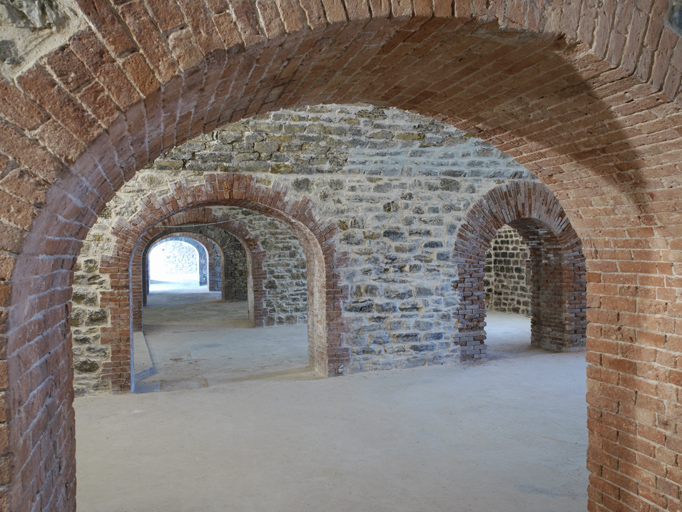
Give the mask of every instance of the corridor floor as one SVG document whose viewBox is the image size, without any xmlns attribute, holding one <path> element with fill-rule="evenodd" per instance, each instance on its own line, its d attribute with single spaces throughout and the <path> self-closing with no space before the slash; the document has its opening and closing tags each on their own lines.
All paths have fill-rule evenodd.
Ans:
<svg viewBox="0 0 682 512">
<path fill-rule="evenodd" d="M 248 318 L 247 302 L 220 302 L 220 292 L 208 292 L 207 287 L 185 285 L 179 289 L 157 282 L 143 311 L 144 337 L 136 333 L 133 342 L 137 354 L 139 343 L 145 344 L 154 366 L 154 373 L 135 380 L 134 391 L 138 393 L 209 387 L 220 383 L 259 379 L 290 379 L 319 378 L 308 366 L 307 324 L 271 328 L 253 328 L 253 324 Z"/>
<path fill-rule="evenodd" d="M 529 319 L 494 313 L 489 316 L 490 357 L 487 362 L 464 366 L 432 367 L 351 375 L 340 378 L 309 380 L 278 378 L 217 383 L 209 387 L 154 393 L 80 398 L 75 401 L 77 425 L 78 510 L 82 512 L 319 512 L 422 512 L 573 512 L 585 510 L 587 478 L 585 459 L 587 445 L 584 352 L 556 354 L 528 348 Z"/>
</svg>

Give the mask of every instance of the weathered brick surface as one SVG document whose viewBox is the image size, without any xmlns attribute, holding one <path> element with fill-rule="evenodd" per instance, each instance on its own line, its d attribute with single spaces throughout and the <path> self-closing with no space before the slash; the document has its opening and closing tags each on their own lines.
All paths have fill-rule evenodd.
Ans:
<svg viewBox="0 0 682 512">
<path fill-rule="evenodd" d="M 72 266 L 81 242 L 105 203 L 103 175 L 113 191 L 157 154 L 220 124 L 284 107 L 337 102 L 368 102 L 411 110 L 449 122 L 479 136 L 517 159 L 552 189 L 583 240 L 590 277 L 588 295 L 590 324 L 588 332 L 590 443 L 588 466 L 592 472 L 589 510 L 677 510 L 678 469 L 662 448 L 680 442 L 677 424 L 678 355 L 679 226 L 680 118 L 679 36 L 664 20 L 668 2 L 632 0 L 576 3 L 455 1 L 454 6 L 435 2 L 436 16 L 458 16 L 444 24 L 408 17 L 388 17 L 422 10 L 422 3 L 368 1 L 372 19 L 328 24 L 348 8 L 340 3 L 300 0 L 308 29 L 269 41 L 262 36 L 258 10 L 231 11 L 248 48 L 231 55 L 230 65 L 208 66 L 198 55 L 222 45 L 214 29 L 215 2 L 144 2 L 155 20 L 167 16 L 168 50 L 179 60 L 170 39 L 185 30 L 193 46 L 182 72 L 159 86 L 161 101 L 147 101 L 144 116 L 128 114 L 140 95 L 127 73 L 143 53 L 108 0 L 79 1 L 92 26 L 74 35 L 69 44 L 125 116 L 97 116 L 77 93 L 52 87 L 55 95 L 8 93 L 20 102 L 0 102 L 0 179 L 6 192 L 14 196 L 14 183 L 4 175 L 18 166 L 45 185 L 60 180 L 51 190 L 30 230 L 16 230 L 11 219 L 2 219 L 2 249 L 17 257 L 9 306 L 2 314 L 2 343 L 6 345 L 10 452 L 1 464 L 9 470 L 5 508 L 13 510 L 74 510 L 75 502 L 70 340 L 66 323 Z M 48 113 L 69 131 L 83 130 L 73 119 L 89 119 L 91 112 L 105 129 L 71 135 L 82 141 L 93 134 L 102 133 L 72 153 L 58 131 L 34 133 L 36 119 Z M 607 381 L 621 387 L 633 376 L 657 386 L 639 390 L 635 402 L 608 393 Z M 649 458 L 640 447 L 626 447 L 628 432 L 641 436 L 651 433 L 658 450 Z M 650 347 L 656 355 L 654 361 L 634 359 L 632 345 Z M 573 34 L 577 15 L 579 45 L 558 37 L 560 32 Z M 654 481 L 645 478 L 650 459 L 661 468 Z M 84 151 L 72 167 L 59 161 Z M 17 112 L 32 112 L 24 124 L 16 122 Z M 666 129 L 646 127 L 662 120 L 672 124 Z M 650 399 L 659 400 L 663 407 L 652 412 Z M 639 58 L 634 73 L 630 72 L 635 54 Z M 48 81 L 62 82 L 48 70 Z M 47 411 L 47 423 L 35 420 Z M 52 451 L 34 447 L 52 445 Z"/>
<path fill-rule="evenodd" d="M 177 66 L 173 60 L 170 53 L 164 44 L 160 35 L 154 26 L 150 17 L 141 2 L 133 2 L 122 5 L 119 11 L 120 15 L 132 32 L 142 51 L 155 72 L 158 79 L 161 83 L 167 82 L 178 71 Z"/>
</svg>

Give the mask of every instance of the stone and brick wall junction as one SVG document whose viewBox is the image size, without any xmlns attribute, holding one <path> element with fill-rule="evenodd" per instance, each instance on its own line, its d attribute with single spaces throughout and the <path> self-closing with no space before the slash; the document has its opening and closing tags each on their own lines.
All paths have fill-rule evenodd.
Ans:
<svg viewBox="0 0 682 512">
<path fill-rule="evenodd" d="M 4 510 L 74 511 L 76 499 L 72 353 L 69 324 L 74 264 L 84 239 L 105 205 L 134 174 L 163 153 L 217 127 L 259 114 L 306 105 L 363 102 L 417 112 L 466 130 L 512 156 L 552 190 L 582 240 L 587 269 L 588 314 L 589 511 L 679 510 L 681 433 L 679 423 L 682 339 L 679 271 L 681 244 L 682 50 L 679 2 L 666 0 L 498 1 L 259 0 L 254 4 L 240 0 L 77 0 L 79 25 L 62 46 L 53 46 L 4 72 L 0 84 L 0 366 L 1 409 L 0 498 Z M 201 186 L 176 189 L 198 202 L 208 197 L 275 215 L 297 233 L 308 262 L 309 308 L 315 361 L 329 374 L 338 373 L 350 358 L 341 342 L 347 326 L 339 321 L 344 292 L 333 269 L 347 264 L 331 242 L 339 228 L 322 223 L 302 202 L 282 200 L 282 192 L 241 178 L 216 179 Z M 169 202 L 144 208 L 151 223 L 173 214 Z M 102 306 L 126 309 L 130 300 L 117 291 Z M 125 271 L 108 277 L 115 288 L 127 283 Z M 113 344 L 110 356 L 117 362 L 123 359 L 123 346 Z M 120 234 L 142 235 L 132 223 Z M 315 344 L 325 332 L 327 344 Z M 124 329 L 110 340 L 123 340 Z M 113 250 L 132 251 L 121 244 Z"/>
<path fill-rule="evenodd" d="M 178 183 L 203 184 L 204 173 L 232 170 L 255 177 L 259 185 L 286 190 L 289 197 L 307 199 L 322 219 L 335 223 L 339 231 L 333 242 L 348 255 L 348 264 L 340 270 L 341 285 L 350 293 L 341 311 L 346 333 L 343 343 L 350 348 L 350 361 L 344 371 L 349 372 L 460 362 L 459 346 L 452 340 L 457 328 L 453 314 L 458 302 L 451 285 L 458 269 L 450 262 L 456 231 L 467 208 L 489 190 L 519 179 L 533 181 L 532 175 L 498 150 L 445 124 L 396 110 L 361 106 L 328 106 L 276 113 L 224 127 L 170 151 L 123 186 L 90 231 L 79 258 L 80 268 L 109 254 L 116 238 L 115 227 L 152 198 L 169 194 Z M 210 220 L 218 217 L 246 223 L 251 234 L 257 235 L 263 253 L 265 325 L 290 324 L 306 320 L 307 295 L 305 258 L 299 242 L 282 224 L 259 213 L 232 207 L 212 207 Z M 107 297 L 110 293 L 107 273 L 99 273 L 96 279 L 91 271 L 86 280 L 79 272 L 77 289 L 80 295 Z M 89 310 L 101 311 L 100 301 L 73 308 L 84 326 L 73 334 L 79 336 L 78 352 L 83 352 L 83 328 L 89 328 Z M 89 356 L 89 378 L 102 375 L 97 369 L 110 363 L 110 358 Z M 141 308 L 133 285 L 133 328 L 142 327 Z M 147 247 L 168 230 L 156 225 L 146 235 Z M 221 225 L 206 225 L 195 230 L 221 230 Z M 92 337 L 92 346 L 102 346 L 100 333 Z M 99 330 L 109 331 L 112 322 L 98 323 Z M 84 381 L 77 370 L 76 381 Z M 187 230 L 181 224 L 173 230 Z M 192 225 L 199 226 L 196 214 Z"/>
</svg>

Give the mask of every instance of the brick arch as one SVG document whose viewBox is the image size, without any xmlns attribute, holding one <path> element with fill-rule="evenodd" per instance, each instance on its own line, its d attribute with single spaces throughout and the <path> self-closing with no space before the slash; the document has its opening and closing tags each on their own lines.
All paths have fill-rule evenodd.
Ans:
<svg viewBox="0 0 682 512">
<path fill-rule="evenodd" d="M 143 239 L 156 224 L 174 216 L 177 223 L 186 220 L 177 216 L 178 211 L 213 205 L 236 206 L 253 210 L 281 221 L 290 228 L 303 247 L 308 267 L 308 332 L 310 365 L 324 376 L 341 374 L 350 359 L 349 349 L 342 344 L 345 325 L 340 317 L 342 299 L 347 291 L 340 286 L 338 273 L 344 262 L 343 255 L 337 256 L 332 239 L 336 232 L 336 225 L 317 221 L 310 200 L 287 201 L 286 190 L 278 187 L 268 188 L 257 185 L 255 177 L 224 173 L 205 175 L 205 184 L 190 187 L 183 180 L 172 184 L 170 194 L 161 198 L 150 195 L 140 202 L 140 211 L 129 221 L 118 219 L 113 228 L 115 242 L 109 254 L 101 256 L 100 271 L 110 276 L 111 290 L 100 294 L 100 306 L 116 308 L 111 316 L 111 325 L 102 329 L 102 342 L 111 346 L 111 361 L 102 365 L 102 380 L 109 380 L 113 390 L 127 390 L 130 386 L 130 310 L 131 292 L 128 281 L 134 259 L 133 255 L 144 247 Z"/>
<path fill-rule="evenodd" d="M 512 183 L 494 188 L 469 208 L 456 233 L 452 262 L 457 265 L 458 277 L 453 286 L 460 302 L 454 315 L 458 331 L 454 339 L 461 346 L 461 360 L 474 359 L 485 356 L 485 301 L 484 272 L 487 251 L 498 230 L 507 224 L 519 233 L 528 247 L 530 255 L 528 262 L 531 272 L 531 345 L 557 351 L 565 351 L 585 346 L 586 322 L 586 281 L 585 258 L 582 252 L 582 243 L 561 206 L 549 189 L 538 182 L 512 182 Z"/>
<path fill-rule="evenodd" d="M 603 311 L 593 310 L 588 374 L 595 391 L 589 395 L 591 415 L 599 425 L 592 429 L 590 507 L 615 510 L 623 503 L 637 507 L 668 506 L 666 497 L 647 484 L 630 484 L 634 475 L 609 471 L 611 458 L 632 460 L 605 448 L 619 433 L 627 434 L 631 418 L 622 415 L 607 425 L 602 415 L 619 409 L 600 387 L 611 371 L 629 378 L 645 365 L 626 347 L 634 340 L 660 356 L 664 370 L 649 370 L 663 386 L 636 395 L 663 404 L 665 421 L 643 423 L 643 429 L 674 423 L 674 401 L 662 389 L 679 378 L 675 364 L 677 320 L 682 314 L 674 304 L 681 286 L 671 276 L 680 259 L 682 223 L 677 212 L 680 193 L 680 38 L 663 22 L 666 1 L 543 2 L 516 0 L 394 1 L 258 1 L 255 6 L 241 0 L 121 2 L 78 0 L 90 24 L 11 83 L 0 79 L 0 258 L 0 340 L 7 347 L 6 410 L 10 453 L 1 459 L 11 509 L 72 510 L 75 506 L 75 447 L 72 434 L 58 443 L 57 454 L 33 455 L 24 448 L 31 438 L 47 445 L 60 438 L 56 432 L 73 431 L 69 318 L 73 266 L 84 236 L 122 183 L 163 151 L 225 123 L 286 106 L 358 101 L 394 106 L 444 120 L 481 137 L 525 165 L 553 190 L 580 234 L 593 272 L 588 288 Z M 615 275 L 627 273 L 624 286 L 643 285 L 644 293 L 619 290 Z M 48 425 L 36 419 L 50 409 Z"/>
<path fill-rule="evenodd" d="M 79 2 L 91 25 L 17 78 L 18 89 L 6 84 L 6 119 L 29 132 L 40 128 L 34 140 L 16 140 L 22 130 L 6 131 L 20 165 L 44 167 L 40 177 L 52 183 L 65 163 L 92 190 L 84 190 L 96 212 L 126 178 L 165 151 L 225 123 L 279 108 L 305 104 L 366 102 L 397 107 L 442 119 L 483 138 L 513 156 L 547 181 L 574 182 L 577 177 L 593 178 L 589 187 L 596 191 L 607 185 L 626 195 L 645 179 L 643 157 L 669 153 L 678 139 L 674 121 L 662 122 L 638 133 L 642 138 L 631 143 L 631 132 L 621 129 L 639 121 L 653 122 L 679 111 L 680 75 L 676 49 L 680 38 L 663 23 L 660 1 L 635 7 L 635 1 L 608 2 L 600 9 L 593 2 L 573 3 L 516 0 L 430 3 L 419 0 L 392 5 L 356 0 L 336 4 L 330 13 L 317 1 L 300 9 L 296 4 L 255 8 L 241 2 L 234 10 L 224 1 L 201 3 L 191 10 L 182 2 L 150 3 L 147 9 L 136 3 L 114 6 L 105 1 L 98 8 L 89 0 Z M 589 176 L 563 176 L 563 166 L 573 163 Z M 675 99 L 678 106 L 665 105 Z"/>
<path fill-rule="evenodd" d="M 144 254 L 139 248 L 145 248 L 164 233 L 182 231 L 187 224 L 194 224 L 211 223 L 222 229 L 237 239 L 245 250 L 247 260 L 248 282 L 248 293 L 247 297 L 249 316 L 255 327 L 262 327 L 269 313 L 265 303 L 266 292 L 264 283 L 267 278 L 267 271 L 263 264 L 267 256 L 260 243 L 260 235 L 250 232 L 246 222 L 231 220 L 228 215 L 216 216 L 210 208 L 192 208 L 177 213 L 160 222 L 148 230 L 138 242 L 132 256 L 131 278 L 132 288 L 133 318 L 134 327 L 142 327 L 142 305 L 144 301 L 144 289 L 143 270 Z M 222 260 L 224 265 L 225 259 L 223 255 Z"/>
</svg>

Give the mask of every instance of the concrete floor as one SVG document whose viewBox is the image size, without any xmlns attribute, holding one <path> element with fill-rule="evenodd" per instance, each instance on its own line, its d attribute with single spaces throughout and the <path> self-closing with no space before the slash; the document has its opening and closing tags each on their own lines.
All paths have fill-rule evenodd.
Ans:
<svg viewBox="0 0 682 512">
<path fill-rule="evenodd" d="M 150 280 L 149 287 L 149 293 L 147 297 L 147 308 L 160 307 L 183 304 L 194 304 L 206 302 L 213 302 L 222 300 L 220 291 L 210 292 L 207 285 L 200 286 L 197 279 L 183 275 L 177 275 L 175 276 L 169 276 L 168 280 Z"/>
<path fill-rule="evenodd" d="M 179 290 L 166 283 L 157 283 L 152 290 L 143 313 L 144 336 L 136 334 L 133 340 L 137 354 L 139 343 L 146 344 L 155 372 L 141 379 L 136 379 L 134 389 L 137 393 L 208 387 L 220 383 L 260 379 L 287 379 L 318 378 L 308 365 L 307 325 L 255 329 L 249 320 L 247 302 L 227 303 L 219 301 L 220 292 L 208 292 L 207 287 L 185 286 Z"/>
<path fill-rule="evenodd" d="M 208 388 L 180 386 L 169 392 L 80 398 L 76 400 L 77 430 L 78 508 L 86 512 L 294 511 L 489 512 L 573 512 L 587 509 L 585 364 L 583 352 L 554 354 L 529 348 L 529 320 L 520 316 L 491 313 L 488 321 L 490 356 L 487 362 L 471 365 L 368 373 L 329 379 L 292 378 L 290 373 L 264 372 L 258 368 L 228 382 L 207 380 Z M 242 351 L 241 371 L 248 368 L 247 351 Z M 270 338 L 277 339 L 279 328 L 268 328 Z M 191 329 L 184 326 L 178 335 L 188 335 Z M 214 336 L 212 329 L 199 336 Z"/>
</svg>

